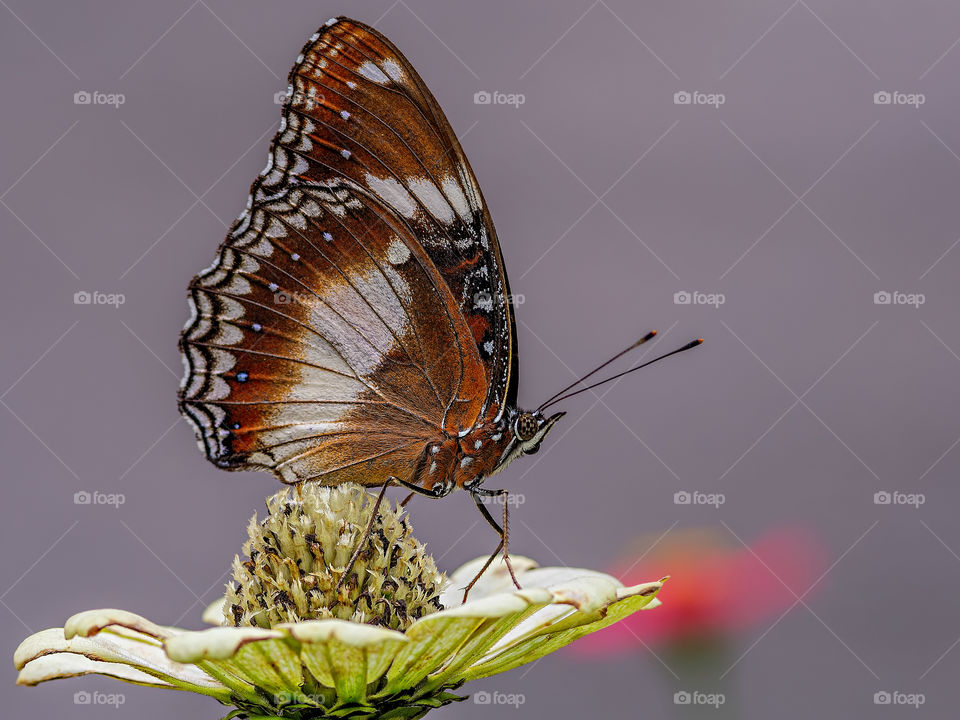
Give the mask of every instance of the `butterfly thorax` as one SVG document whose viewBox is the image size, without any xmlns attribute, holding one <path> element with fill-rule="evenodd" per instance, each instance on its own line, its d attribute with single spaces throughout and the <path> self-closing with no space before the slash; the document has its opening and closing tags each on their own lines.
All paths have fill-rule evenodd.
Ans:
<svg viewBox="0 0 960 720">
<path fill-rule="evenodd" d="M 466 489 L 477 486 L 487 477 L 495 473 L 502 458 L 513 440 L 509 413 L 504 413 L 502 418 L 489 417 L 455 434 L 448 434 L 442 439 L 428 445 L 418 469 L 417 483 L 439 495 L 445 495 L 457 488 Z"/>
<path fill-rule="evenodd" d="M 516 458 L 537 452 L 543 439 L 563 413 L 559 413 L 547 418 L 539 412 L 525 412 L 513 407 L 507 407 L 501 414 L 493 411 L 473 426 L 428 445 L 418 468 L 417 479 L 425 488 L 440 496 L 447 494 L 456 488 L 470 490 L 476 488 L 487 478 L 501 471 Z"/>
</svg>

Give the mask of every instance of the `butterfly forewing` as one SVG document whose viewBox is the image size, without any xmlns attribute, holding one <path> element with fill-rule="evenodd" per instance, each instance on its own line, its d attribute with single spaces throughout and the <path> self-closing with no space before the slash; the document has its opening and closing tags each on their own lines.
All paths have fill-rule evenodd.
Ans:
<svg viewBox="0 0 960 720">
<path fill-rule="evenodd" d="M 512 320 L 498 245 L 473 175 L 446 120 L 412 68 L 394 47 L 369 28 L 343 20 L 329 24 L 309 43 L 291 74 L 291 94 L 265 168 L 252 186 L 250 202 L 221 247 L 216 262 L 191 282 L 190 299 L 194 314 L 180 339 L 186 370 L 180 397 L 181 410 L 194 426 L 207 456 L 223 468 L 269 468 L 287 482 L 315 479 L 332 484 L 350 480 L 377 484 L 390 474 L 410 480 L 428 442 L 473 425 L 481 414 L 501 407 L 515 382 Z"/>
<path fill-rule="evenodd" d="M 414 233 L 446 281 L 469 324 L 488 376 L 489 403 L 503 407 L 506 392 L 515 393 L 515 333 L 512 314 L 506 301 L 509 291 L 496 235 L 473 172 L 445 116 L 417 72 L 395 46 L 376 31 L 353 21 L 342 19 L 324 28 L 306 47 L 290 75 L 290 111 L 310 122 L 308 161 L 371 192 L 389 205 Z"/>
</svg>

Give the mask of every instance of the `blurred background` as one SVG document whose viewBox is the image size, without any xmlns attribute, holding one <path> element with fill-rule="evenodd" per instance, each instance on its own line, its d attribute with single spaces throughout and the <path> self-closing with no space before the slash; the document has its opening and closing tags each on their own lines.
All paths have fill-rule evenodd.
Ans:
<svg viewBox="0 0 960 720">
<path fill-rule="evenodd" d="M 517 495 L 510 547 L 544 563 L 603 568 L 635 581 L 672 574 L 659 611 L 504 676 L 474 684 L 474 699 L 435 712 L 435 718 L 577 718 L 604 712 L 646 717 L 789 718 L 955 714 L 960 635 L 960 487 L 960 312 L 960 7 L 938 2 L 632 2 L 625 0 L 282 2 L 216 0 L 59 2 L 0 1 L 0 234 L 3 238 L 0 291 L 0 450 L 3 460 L 0 584 L 0 650 L 8 659 L 0 689 L 5 717 L 217 718 L 226 710 L 207 698 L 146 690 L 95 677 L 16 689 L 11 653 L 23 637 L 87 608 L 124 607 L 162 623 L 198 628 L 201 608 L 219 595 L 249 518 L 278 486 L 268 474 L 224 473 L 205 461 L 175 407 L 186 284 L 210 260 L 260 168 L 281 110 L 274 100 L 302 43 L 329 16 L 348 13 L 383 30 L 420 70 L 461 137 L 494 216 L 518 306 L 522 404 L 532 406 L 650 328 L 659 329 L 661 351 L 704 336 L 703 347 L 565 403 L 568 415 L 539 452 L 496 479 Z M 494 539 L 464 493 L 439 502 L 412 501 L 412 523 L 445 569 L 490 551 Z M 79 689 L 124 693 L 120 707 L 74 704 Z"/>
</svg>

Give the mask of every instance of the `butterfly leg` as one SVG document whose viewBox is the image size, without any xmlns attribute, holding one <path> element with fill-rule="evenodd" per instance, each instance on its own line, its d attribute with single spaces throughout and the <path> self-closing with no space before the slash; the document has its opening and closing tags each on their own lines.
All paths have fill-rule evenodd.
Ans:
<svg viewBox="0 0 960 720">
<path fill-rule="evenodd" d="M 433 498 L 438 498 L 446 496 L 453 488 L 440 484 L 435 485 L 433 489 L 428 489 L 416 484 L 392 476 L 390 480 L 411 491 L 411 497 L 414 493 Z M 405 498 L 404 504 L 408 501 Z"/>
<path fill-rule="evenodd" d="M 378 495 L 373 507 L 370 519 L 360 540 L 357 544 L 339 581 L 336 588 L 337 594 L 339 595 L 343 584 L 352 569 L 362 550 L 366 545 L 372 531 L 373 526 L 378 516 L 380 507 L 388 487 L 392 481 L 399 481 L 396 477 L 390 476 L 384 482 Z"/>
<path fill-rule="evenodd" d="M 415 492 L 434 498 L 441 497 L 450 491 L 443 492 L 443 487 L 438 485 L 436 490 L 429 490 L 390 475 L 383 484 L 374 505 L 372 514 L 363 535 L 355 548 L 336 587 L 338 595 L 347 576 L 358 558 L 361 551 L 365 547 L 371 533 L 387 488 L 392 482 L 411 490 L 411 495 L 403 501 L 404 505 Z"/>
<path fill-rule="evenodd" d="M 464 603 L 469 592 L 502 549 L 504 562 L 514 584 L 518 589 L 522 589 L 517 579 L 509 557 L 508 542 L 509 535 L 508 512 L 508 490 L 489 490 L 477 487 L 470 490 L 471 496 L 481 514 L 487 522 L 500 536 L 500 542 L 480 571 L 465 588 L 464 597 Z M 481 500 L 480 497 L 503 497 L 503 528 L 499 525 Z"/>
<path fill-rule="evenodd" d="M 497 557 L 503 547 L 503 540 L 501 539 L 498 545 L 491 555 L 490 555 L 481 569 L 467 585 L 464 589 L 464 593 L 462 603 L 466 603 L 469 592 L 479 579 L 486 571 L 490 565 Z"/>
</svg>

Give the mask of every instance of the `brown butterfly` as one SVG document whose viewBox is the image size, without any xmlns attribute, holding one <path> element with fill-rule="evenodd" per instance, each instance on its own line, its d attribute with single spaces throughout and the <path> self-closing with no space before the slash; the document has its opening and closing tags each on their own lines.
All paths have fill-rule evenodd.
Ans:
<svg viewBox="0 0 960 720">
<path fill-rule="evenodd" d="M 179 396 L 179 410 L 192 424 L 207 458 L 228 470 L 268 469 L 286 483 L 383 485 L 379 499 L 390 482 L 437 499 L 459 487 L 468 490 L 485 518 L 501 538 L 487 565 L 502 550 L 509 569 L 506 503 L 501 527 L 480 499 L 507 494 L 481 485 L 519 456 L 533 454 L 563 413 L 544 414 L 573 384 L 532 412 L 517 409 L 517 341 L 508 282 L 494 228 L 475 177 L 451 127 L 426 85 L 400 51 L 376 30 L 347 18 L 334 18 L 309 39 L 292 70 L 280 127 L 271 143 L 266 166 L 252 185 L 247 206 L 230 230 L 212 266 L 195 277 L 189 287 L 190 318 L 179 341 L 186 370 Z M 653 337 L 650 333 L 627 350 Z"/>
</svg>

